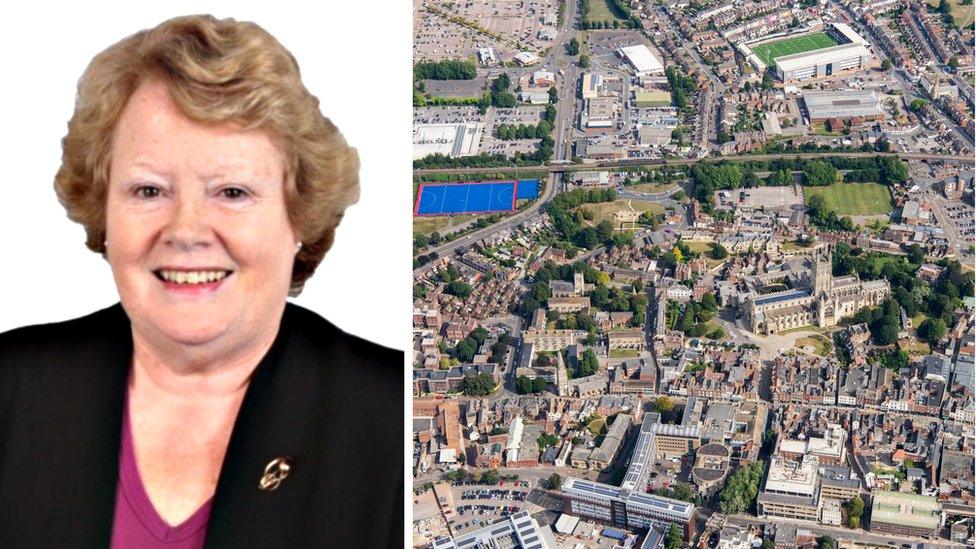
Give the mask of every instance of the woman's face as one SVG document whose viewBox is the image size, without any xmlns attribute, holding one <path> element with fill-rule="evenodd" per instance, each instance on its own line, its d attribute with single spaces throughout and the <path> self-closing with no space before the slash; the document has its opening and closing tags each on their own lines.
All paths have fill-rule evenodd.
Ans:
<svg viewBox="0 0 976 549">
<path fill-rule="evenodd" d="M 164 342 L 185 345 L 241 345 L 277 324 L 268 321 L 279 317 L 289 289 L 297 239 L 288 219 L 283 192 L 284 165 L 282 154 L 267 135 L 258 131 L 242 131 L 231 124 L 205 125 L 185 117 L 171 99 L 164 83 L 148 79 L 135 90 L 117 124 L 112 147 L 106 218 L 107 254 L 123 305 L 139 334 Z"/>
</svg>

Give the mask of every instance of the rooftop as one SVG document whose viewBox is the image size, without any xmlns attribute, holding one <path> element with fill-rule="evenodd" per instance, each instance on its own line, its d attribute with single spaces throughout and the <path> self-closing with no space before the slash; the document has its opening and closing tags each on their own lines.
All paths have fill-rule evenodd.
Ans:
<svg viewBox="0 0 976 549">
<path fill-rule="evenodd" d="M 891 524 L 896 524 L 922 528 L 938 528 L 941 522 L 941 508 L 935 497 L 914 494 L 884 491 L 877 491 L 874 495 L 871 518 L 872 523 L 881 522 Z"/>
</svg>

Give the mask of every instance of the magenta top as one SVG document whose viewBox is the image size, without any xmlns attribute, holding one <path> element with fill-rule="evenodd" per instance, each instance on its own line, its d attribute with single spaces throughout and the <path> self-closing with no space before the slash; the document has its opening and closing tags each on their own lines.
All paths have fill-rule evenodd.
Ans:
<svg viewBox="0 0 976 549">
<path fill-rule="evenodd" d="M 212 498 L 206 502 L 192 515 L 182 523 L 174 526 L 169 525 L 158 514 L 147 494 L 140 478 L 133 446 L 127 398 L 123 414 L 123 426 L 119 462 L 119 477 L 117 485 L 114 519 L 111 541 L 111 549 L 120 549 L 137 547 L 141 549 L 199 549 L 203 547 L 212 504 Z"/>
</svg>

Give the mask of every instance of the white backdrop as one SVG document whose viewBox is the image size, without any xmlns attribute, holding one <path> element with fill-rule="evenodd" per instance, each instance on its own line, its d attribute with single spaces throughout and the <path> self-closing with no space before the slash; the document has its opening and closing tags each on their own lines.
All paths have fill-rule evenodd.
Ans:
<svg viewBox="0 0 976 549">
<path fill-rule="evenodd" d="M 4 52 L 0 81 L 0 213 L 0 332 L 19 326 L 73 318 L 110 305 L 118 300 L 108 263 L 84 247 L 84 230 L 68 220 L 53 191 L 53 176 L 60 164 L 60 142 L 72 112 L 77 79 L 95 54 L 124 37 L 178 15 L 206 12 L 217 16 L 254 21 L 274 35 L 298 60 L 306 87 L 320 99 L 322 110 L 361 154 L 361 201 L 349 209 L 339 229 L 335 245 L 295 303 L 315 310 L 345 330 L 390 347 L 409 348 L 411 295 L 410 154 L 411 3 L 391 2 L 380 5 L 354 2 L 197 2 L 173 1 L 153 3 L 60 3 L 57 9 L 34 2 L 7 7 L 0 23 L 0 51 Z"/>
</svg>

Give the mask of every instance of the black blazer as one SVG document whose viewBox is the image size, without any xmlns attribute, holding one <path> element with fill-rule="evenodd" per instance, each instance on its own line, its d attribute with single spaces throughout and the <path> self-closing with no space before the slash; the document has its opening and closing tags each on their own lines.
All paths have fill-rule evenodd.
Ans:
<svg viewBox="0 0 976 549">
<path fill-rule="evenodd" d="M 275 342 L 254 373 L 237 418 L 216 489 L 206 539 L 206 547 L 403 547 L 403 354 L 348 335 L 311 311 L 288 303 Z M 108 547 L 113 521 L 124 393 L 133 350 L 128 318 L 119 304 L 86 317 L 57 324 L 22 328 L 0 335 L 0 543 L 4 547 Z M 257 486 L 268 461 L 285 454 L 294 458 L 290 474 L 275 491 L 260 491 Z"/>
</svg>

